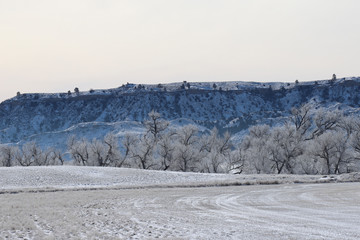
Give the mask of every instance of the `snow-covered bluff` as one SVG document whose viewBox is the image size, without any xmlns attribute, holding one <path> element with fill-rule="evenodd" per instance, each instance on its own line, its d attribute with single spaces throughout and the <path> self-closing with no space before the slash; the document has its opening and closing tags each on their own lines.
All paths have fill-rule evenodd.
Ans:
<svg viewBox="0 0 360 240">
<path fill-rule="evenodd" d="M 272 83 L 238 82 L 198 83 L 191 82 L 151 85 L 142 85 L 128 84 L 118 88 L 105 90 L 95 90 L 66 93 L 48 94 L 35 93 L 31 94 L 22 94 L 0 103 L 0 143 L 18 142 L 22 140 L 36 139 L 41 136 L 44 142 L 59 144 L 72 134 L 89 138 L 99 137 L 110 131 L 122 133 L 128 130 L 138 132 L 142 130 L 140 124 L 152 109 L 161 113 L 162 117 L 171 121 L 175 125 L 183 123 L 192 122 L 207 128 L 217 127 L 222 130 L 228 130 L 234 133 L 244 130 L 253 124 L 262 123 L 275 124 L 287 117 L 291 108 L 307 102 L 312 101 L 320 106 L 345 109 L 352 112 L 358 112 L 360 108 L 360 78 L 353 77 L 340 79 L 333 81 L 328 80 L 298 83 Z"/>
</svg>

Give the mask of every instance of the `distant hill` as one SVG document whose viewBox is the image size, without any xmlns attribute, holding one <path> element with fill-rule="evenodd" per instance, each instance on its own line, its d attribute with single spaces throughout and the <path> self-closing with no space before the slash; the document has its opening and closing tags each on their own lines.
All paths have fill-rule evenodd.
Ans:
<svg viewBox="0 0 360 240">
<path fill-rule="evenodd" d="M 188 82 L 168 84 L 148 85 L 127 84 L 118 88 L 103 90 L 95 90 L 53 94 L 35 93 L 21 94 L 5 101 L 0 104 L 0 143 L 13 143 L 35 139 L 45 145 L 57 144 L 66 144 L 67 137 L 73 134 L 85 138 L 101 137 L 111 130 L 120 135 L 128 131 L 139 132 L 143 131 L 141 123 L 153 109 L 160 113 L 162 117 L 172 122 L 173 126 L 189 123 L 195 124 L 208 130 L 215 126 L 222 131 L 228 130 L 234 134 L 246 130 L 249 126 L 260 123 L 274 125 L 288 117 L 291 108 L 308 102 L 312 102 L 320 107 L 333 108 L 339 108 L 348 112 L 358 113 L 360 108 L 360 78 L 353 77 L 334 80 L 326 80 L 295 83 L 224 82 L 209 83 Z"/>
</svg>

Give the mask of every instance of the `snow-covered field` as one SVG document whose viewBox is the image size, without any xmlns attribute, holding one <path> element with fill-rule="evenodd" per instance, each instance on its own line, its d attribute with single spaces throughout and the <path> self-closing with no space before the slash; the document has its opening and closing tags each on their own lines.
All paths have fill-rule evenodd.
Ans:
<svg viewBox="0 0 360 240">
<path fill-rule="evenodd" d="M 28 167 L 0 168 L 0 239 L 360 239 L 360 174 L 356 173 L 337 176 L 255 175 L 227 175 L 147 171 L 132 169 L 62 166 L 55 167 Z M 327 184 L 314 184 L 322 182 L 331 182 Z"/>
</svg>

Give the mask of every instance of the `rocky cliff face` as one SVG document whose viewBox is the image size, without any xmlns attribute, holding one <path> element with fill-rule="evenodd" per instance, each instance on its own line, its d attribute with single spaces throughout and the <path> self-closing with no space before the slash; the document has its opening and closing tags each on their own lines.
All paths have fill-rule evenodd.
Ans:
<svg viewBox="0 0 360 240">
<path fill-rule="evenodd" d="M 16 142 L 44 135 L 53 136 L 47 141 L 55 140 L 56 136 L 74 134 L 90 138 L 100 136 L 109 131 L 123 132 L 141 128 L 137 124 L 145 119 L 148 113 L 153 109 L 161 113 L 162 117 L 176 124 L 183 122 L 191 122 L 207 128 L 217 127 L 222 130 L 228 130 L 234 133 L 246 129 L 251 125 L 259 123 L 275 124 L 287 117 L 292 107 L 312 101 L 317 106 L 340 108 L 350 112 L 358 112 L 360 104 L 360 78 L 347 78 L 334 81 L 329 80 L 301 83 L 251 83 L 237 82 L 211 83 L 179 83 L 159 85 L 140 85 L 128 84 L 115 89 L 103 90 L 92 90 L 87 92 L 48 94 L 23 94 L 0 103 L 0 143 Z"/>
</svg>

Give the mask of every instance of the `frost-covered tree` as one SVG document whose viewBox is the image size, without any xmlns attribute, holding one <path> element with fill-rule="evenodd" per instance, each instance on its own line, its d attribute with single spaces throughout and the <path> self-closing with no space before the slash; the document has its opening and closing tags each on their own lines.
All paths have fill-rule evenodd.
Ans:
<svg viewBox="0 0 360 240">
<path fill-rule="evenodd" d="M 89 144 L 86 139 L 76 140 L 75 136 L 71 136 L 68 141 L 67 146 L 68 144 L 68 150 L 72 157 L 74 161 L 74 164 L 79 165 L 88 166 L 86 165 L 91 165 L 90 161 L 90 148 Z"/>
<path fill-rule="evenodd" d="M 137 135 L 128 134 L 122 139 L 120 147 L 118 138 L 112 133 L 107 134 L 103 139 L 95 139 L 91 141 L 84 139 L 77 140 L 74 136 L 68 139 L 68 151 L 71 155 L 76 165 L 93 166 L 111 166 L 120 167 L 125 166 L 146 169 L 223 173 L 227 172 L 236 173 L 262 173 L 319 174 L 339 174 L 359 170 L 360 164 L 360 120 L 354 116 L 345 116 L 340 110 L 330 111 L 322 109 L 315 110 L 312 105 L 308 104 L 293 109 L 289 121 L 285 121 L 285 125 L 278 125 L 272 128 L 267 125 L 256 125 L 249 128 L 248 133 L 237 147 L 233 145 L 230 134 L 226 133 L 221 136 L 216 128 L 212 129 L 209 133 L 200 132 L 196 126 L 188 125 L 174 129 L 168 127 L 169 123 L 161 119 L 159 114 L 155 111 L 149 112 L 149 117 L 144 123 L 145 133 Z M 64 161 L 62 155 L 58 150 L 51 148 L 43 150 L 34 142 L 29 142 L 20 147 L 0 146 L 0 162 L 2 166 L 22 165 L 26 166 L 63 164 Z"/>
<path fill-rule="evenodd" d="M 177 170 L 186 172 L 191 171 L 198 171 L 198 167 L 200 162 L 201 156 L 198 144 L 199 140 L 198 135 L 198 128 L 193 125 L 186 125 L 177 131 L 176 149 L 175 153 L 176 164 Z"/>
<path fill-rule="evenodd" d="M 118 144 L 118 140 L 113 133 L 109 133 L 102 139 L 94 139 L 90 142 L 85 139 L 78 140 L 73 136 L 69 138 L 68 143 L 68 149 L 76 165 L 91 166 L 117 166 L 122 165 L 124 160 L 121 155 Z"/>
<path fill-rule="evenodd" d="M 343 114 L 339 110 L 329 111 L 322 108 L 318 110 L 315 114 L 314 119 L 315 128 L 311 135 L 311 139 L 312 139 L 321 135 L 327 131 L 329 131 L 337 129 L 340 125 L 341 119 L 343 118 Z"/>
<path fill-rule="evenodd" d="M 176 143 L 175 145 L 176 139 L 176 134 L 172 132 L 168 132 L 170 133 L 165 134 L 158 143 L 157 146 L 157 150 L 160 161 L 161 166 L 160 167 L 161 170 L 173 170 L 175 163 L 176 158 L 175 157 Z"/>
<path fill-rule="evenodd" d="M 347 133 L 345 134 L 349 137 L 354 133 L 360 131 L 360 120 L 358 117 L 350 116 L 342 116 L 339 121 L 338 126 L 341 129 Z"/>
<path fill-rule="evenodd" d="M 350 150 L 352 153 L 353 159 L 352 157 L 352 162 L 347 166 L 348 170 L 348 172 L 353 171 L 360 171 L 360 131 L 358 130 L 354 132 L 353 132 L 348 141 L 349 142 Z"/>
<path fill-rule="evenodd" d="M 154 144 L 154 140 L 150 135 L 146 134 L 137 139 L 135 146 L 137 147 L 131 148 L 131 158 L 135 161 L 135 165 L 139 168 L 144 169 L 150 169 L 156 167 L 156 163 L 154 158 L 153 157 Z"/>
<path fill-rule="evenodd" d="M 89 142 L 90 157 L 91 161 L 91 165 L 98 166 L 103 166 L 101 167 L 109 166 L 113 163 L 110 158 L 108 153 L 109 149 L 111 151 L 104 143 L 105 142 L 96 139 L 92 139 L 94 140 L 90 143 Z"/>
<path fill-rule="evenodd" d="M 356 153 L 360 155 L 360 132 L 358 131 L 353 134 L 352 134 L 350 142 L 350 146 L 353 148 Z"/>
<path fill-rule="evenodd" d="M 18 164 L 22 166 L 37 166 L 58 165 L 63 165 L 64 161 L 63 157 L 59 150 L 57 150 L 54 148 L 49 148 L 44 150 L 39 147 L 35 141 L 25 143 L 22 147 L 12 147 L 11 153 L 13 157 L 15 164 L 13 165 Z"/>
<path fill-rule="evenodd" d="M 104 138 L 103 140 L 93 140 L 91 146 L 91 150 L 92 158 L 94 159 L 93 164 L 97 166 L 117 166 L 122 160 L 121 155 L 118 144 L 118 141 L 116 137 L 113 133 L 108 133 Z"/>
<path fill-rule="evenodd" d="M 297 157 L 300 169 L 295 173 L 300 174 L 304 174 L 313 175 L 321 173 L 319 171 L 318 162 L 316 158 L 314 158 L 310 151 L 306 150 L 303 154 Z"/>
<path fill-rule="evenodd" d="M 331 132 L 329 131 L 314 139 L 311 146 L 309 146 L 312 155 L 316 162 L 318 161 L 319 172 L 323 174 L 337 174 L 342 173 L 347 171 L 347 164 L 351 162 L 351 156 L 347 145 L 346 136 L 344 132 Z"/>
<path fill-rule="evenodd" d="M 124 160 L 121 156 L 117 137 L 112 133 L 108 133 L 104 138 L 103 143 L 104 141 L 105 149 L 106 149 L 105 164 L 107 166 L 121 166 L 123 163 L 124 162 L 120 163 L 120 161 L 124 161 Z"/>
<path fill-rule="evenodd" d="M 358 159 L 355 153 L 360 151 L 360 147 L 359 120 L 353 116 L 344 116 L 342 111 L 337 110 L 313 109 L 311 104 L 307 104 L 292 110 L 291 121 L 286 122 L 285 125 L 272 128 L 266 125 L 260 125 L 251 127 L 247 136 L 245 136 L 240 146 L 242 152 L 244 157 L 244 171 L 248 173 L 290 173 L 299 174 L 303 173 L 308 174 L 338 174 L 353 171 L 359 167 Z"/>
<path fill-rule="evenodd" d="M 123 161 L 129 159 L 128 163 L 130 166 L 137 167 L 144 169 L 158 169 L 167 170 L 170 166 L 168 161 L 171 156 L 170 151 L 173 147 L 171 146 L 172 144 L 167 137 L 167 129 L 169 125 L 169 122 L 161 118 L 161 114 L 153 110 L 148 114 L 148 119 L 144 120 L 143 124 L 146 130 L 145 133 L 138 136 L 130 135 L 125 136 L 123 143 L 124 150 Z"/>
<path fill-rule="evenodd" d="M 14 165 L 15 163 L 15 159 L 16 151 L 17 151 L 16 147 L 7 145 L 4 145 L 0 147 L 0 160 L 2 164 L 2 166 L 6 167 L 10 167 Z"/>
<path fill-rule="evenodd" d="M 180 128 L 177 132 L 178 141 L 183 145 L 186 146 L 190 146 L 195 144 L 198 140 L 198 129 L 196 126 L 192 125 L 187 125 L 185 126 Z"/>
<path fill-rule="evenodd" d="M 296 158 L 301 155 L 303 151 L 301 142 L 298 135 L 295 127 L 286 124 L 282 127 L 275 128 L 271 131 L 271 135 L 269 139 L 266 144 L 268 150 L 270 154 L 269 160 L 273 162 L 273 166 L 272 167 L 278 174 L 283 173 L 295 173 L 295 169 L 297 164 Z"/>
<path fill-rule="evenodd" d="M 227 131 L 222 138 L 221 136 L 220 138 L 218 130 L 215 128 L 213 128 L 209 135 L 203 135 L 200 142 L 201 144 L 200 152 L 203 154 L 202 158 L 201 171 L 209 172 L 214 173 L 224 172 L 228 172 L 229 168 L 228 164 L 230 160 L 231 156 L 231 151 L 232 145 L 231 140 L 231 135 Z"/>
<path fill-rule="evenodd" d="M 298 108 L 292 108 L 291 111 L 292 116 L 290 117 L 291 121 L 295 126 L 296 131 L 301 135 L 299 136 L 305 136 L 309 130 L 312 124 L 311 123 L 311 118 L 310 111 L 312 107 L 312 105 L 308 103 L 303 105 Z"/>
<path fill-rule="evenodd" d="M 271 164 L 269 161 L 269 153 L 266 144 L 270 137 L 271 132 L 270 131 L 270 127 L 267 125 L 256 125 L 249 128 L 249 134 L 245 137 L 240 146 L 244 152 L 245 158 L 246 171 L 249 173 L 271 173 Z"/>
<path fill-rule="evenodd" d="M 166 130 L 169 124 L 169 122 L 161 118 L 161 114 L 153 110 L 148 114 L 148 119 L 144 121 L 144 124 L 146 128 L 148 133 L 150 133 L 153 137 L 155 142 L 156 141 L 157 141 L 159 137 L 160 134 Z"/>
<path fill-rule="evenodd" d="M 230 152 L 230 154 L 229 158 L 225 159 L 228 161 L 226 163 L 227 171 L 225 172 L 229 173 L 240 174 L 244 171 L 245 167 L 245 160 L 246 158 L 244 153 L 241 147 Z"/>
<path fill-rule="evenodd" d="M 292 108 L 290 117 L 291 123 L 295 125 L 296 130 L 300 136 L 306 140 L 310 140 L 315 138 L 326 132 L 326 131 L 333 130 L 340 127 L 348 127 L 350 123 L 346 123 L 349 119 L 345 120 L 342 112 L 338 110 L 330 110 L 322 108 L 316 110 L 314 104 L 308 103 L 303 105 L 298 108 Z"/>
<path fill-rule="evenodd" d="M 54 148 L 50 148 L 46 151 L 49 152 L 50 152 L 49 161 L 49 165 L 62 165 L 64 164 L 64 160 L 63 155 L 60 150 Z"/>
<path fill-rule="evenodd" d="M 197 171 L 198 169 L 198 165 L 200 158 L 199 151 L 198 153 L 197 149 L 190 145 L 188 146 L 182 145 L 178 145 L 180 146 L 177 146 L 176 156 L 177 164 L 177 170 L 184 171 L 182 172 Z"/>
<path fill-rule="evenodd" d="M 64 163 L 63 154 L 58 150 L 54 148 L 51 147 L 42 152 L 43 164 L 44 165 L 63 165 Z"/>
<path fill-rule="evenodd" d="M 125 165 L 130 167 L 130 163 L 126 162 L 130 159 L 132 151 L 136 146 L 135 145 L 137 141 L 136 137 L 134 135 L 130 134 L 126 134 L 123 140 L 122 139 L 123 153 L 121 159 L 116 163 L 116 167 L 121 167 Z"/>
<path fill-rule="evenodd" d="M 16 157 L 17 162 L 22 166 L 28 166 L 35 165 L 39 166 L 44 165 L 43 162 L 42 156 L 42 151 L 33 140 L 32 142 L 28 142 L 23 145 L 17 152 Z"/>
</svg>

